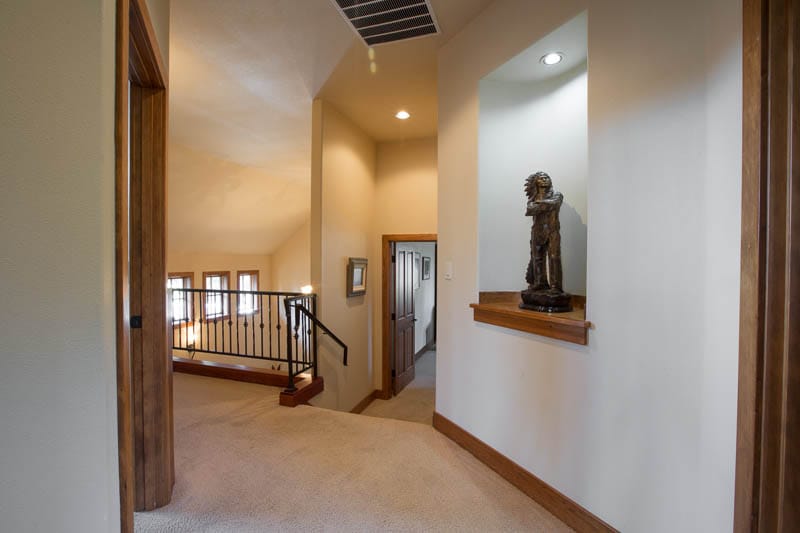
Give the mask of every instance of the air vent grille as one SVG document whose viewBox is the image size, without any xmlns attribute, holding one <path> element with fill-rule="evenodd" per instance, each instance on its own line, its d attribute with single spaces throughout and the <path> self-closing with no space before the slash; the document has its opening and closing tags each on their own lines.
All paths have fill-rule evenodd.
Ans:
<svg viewBox="0 0 800 533">
<path fill-rule="evenodd" d="M 337 9 L 344 17 L 355 31 L 368 46 L 421 37 L 439 33 L 438 25 L 428 0 L 332 0 Z"/>
</svg>

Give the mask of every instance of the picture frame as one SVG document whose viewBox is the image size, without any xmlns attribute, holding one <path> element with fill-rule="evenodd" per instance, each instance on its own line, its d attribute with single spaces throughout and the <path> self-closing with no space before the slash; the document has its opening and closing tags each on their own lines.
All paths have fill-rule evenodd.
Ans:
<svg viewBox="0 0 800 533">
<path fill-rule="evenodd" d="M 421 283 L 421 254 L 417 252 L 413 252 L 413 290 L 419 290 Z"/>
<path fill-rule="evenodd" d="M 422 261 L 422 280 L 429 280 L 431 276 L 431 257 L 423 256 Z"/>
<path fill-rule="evenodd" d="M 348 261 L 346 287 L 347 285 L 347 297 L 352 297 L 365 295 L 367 287 L 367 274 L 368 260 L 365 258 L 357 258 L 351 257 Z"/>
</svg>

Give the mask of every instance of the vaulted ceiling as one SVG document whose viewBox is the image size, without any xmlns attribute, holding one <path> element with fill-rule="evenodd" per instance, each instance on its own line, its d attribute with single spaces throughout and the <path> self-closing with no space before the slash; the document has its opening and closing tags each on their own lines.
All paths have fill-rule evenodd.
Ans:
<svg viewBox="0 0 800 533">
<path fill-rule="evenodd" d="M 378 141 L 431 136 L 436 134 L 436 50 L 493 0 L 430 0 L 442 31 L 439 35 L 374 47 L 375 72 L 371 71 L 367 48 L 328 0 L 172 0 L 170 38 L 170 141 L 174 155 L 170 161 L 170 250 L 189 252 L 270 253 L 309 217 L 310 201 L 311 101 L 318 96 L 331 102 Z M 400 107 L 412 112 L 412 118 L 404 123 L 392 117 Z"/>
</svg>

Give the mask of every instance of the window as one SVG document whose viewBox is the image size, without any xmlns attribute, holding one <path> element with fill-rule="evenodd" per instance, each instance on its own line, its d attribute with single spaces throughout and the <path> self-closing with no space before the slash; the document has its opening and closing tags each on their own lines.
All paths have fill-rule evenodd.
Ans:
<svg viewBox="0 0 800 533">
<path fill-rule="evenodd" d="M 172 318 L 173 324 L 179 324 L 193 320 L 193 314 L 192 305 L 193 299 L 191 293 L 178 290 L 171 291 Z M 192 289 L 193 273 L 189 272 L 185 273 L 169 273 L 168 278 L 168 289 Z"/>
<path fill-rule="evenodd" d="M 230 295 L 220 291 L 227 291 L 229 287 L 229 281 L 230 273 L 226 271 L 224 272 L 203 272 L 204 286 L 206 290 L 204 315 L 206 319 L 225 318 L 229 316 L 229 307 Z"/>
<path fill-rule="evenodd" d="M 245 291 L 254 292 L 258 291 L 258 283 L 259 271 L 238 271 L 238 291 Z M 258 312 L 258 296 L 254 294 L 238 294 L 238 314 L 252 314 Z"/>
</svg>

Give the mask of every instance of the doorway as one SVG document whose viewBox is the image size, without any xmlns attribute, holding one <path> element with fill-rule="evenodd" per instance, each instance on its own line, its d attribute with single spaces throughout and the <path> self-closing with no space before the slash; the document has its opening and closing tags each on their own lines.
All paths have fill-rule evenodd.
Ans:
<svg viewBox="0 0 800 533">
<path fill-rule="evenodd" d="M 433 408 L 435 377 L 436 312 L 437 290 L 436 277 L 437 265 L 437 234 L 394 234 L 383 236 L 382 243 L 382 367 L 381 388 L 376 394 L 378 400 L 389 400 L 395 397 L 391 406 L 378 402 L 373 403 L 364 413 L 379 416 L 395 417 L 388 411 L 396 411 L 399 418 L 416 421 L 427 420 L 427 413 L 419 414 L 418 410 L 426 410 L 428 403 Z M 398 398 L 415 406 L 399 405 Z"/>
</svg>

